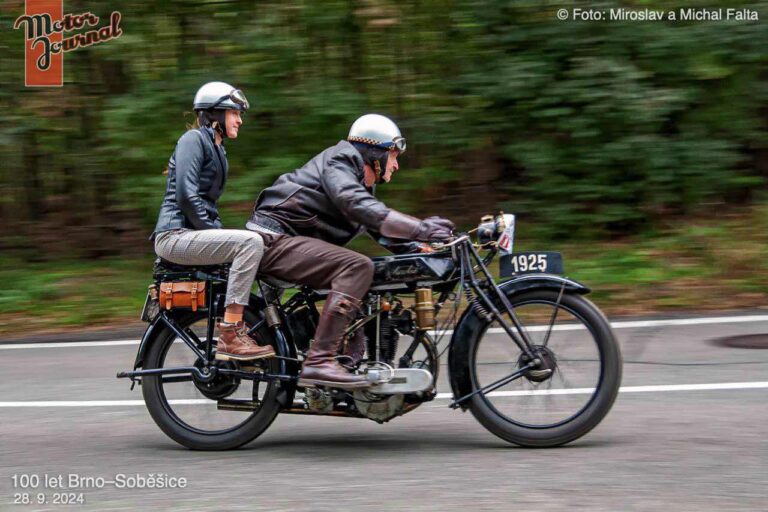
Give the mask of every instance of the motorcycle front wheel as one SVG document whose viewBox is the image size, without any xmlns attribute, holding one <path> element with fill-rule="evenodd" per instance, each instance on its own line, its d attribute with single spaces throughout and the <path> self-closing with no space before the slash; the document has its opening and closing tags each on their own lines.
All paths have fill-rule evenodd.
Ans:
<svg viewBox="0 0 768 512">
<path fill-rule="evenodd" d="M 280 408 L 277 398 L 278 384 L 274 382 L 264 383 L 219 374 L 211 383 L 202 383 L 187 375 L 143 376 L 142 381 L 142 393 L 150 415 L 163 432 L 179 444 L 194 450 L 226 450 L 236 448 L 253 440 L 264 432 L 276 418 Z M 144 369 L 201 366 L 202 362 L 190 348 L 168 328 L 159 332 L 149 348 L 143 365 Z M 180 328 L 202 348 L 207 325 L 207 312 L 190 313 L 175 317 Z M 252 362 L 253 368 L 237 368 L 242 370 L 257 369 L 276 374 L 280 372 L 278 360 L 272 359 Z M 258 405 L 244 410 L 219 409 L 219 401 L 240 404 L 250 402 Z M 261 315 L 246 307 L 244 319 L 248 325 L 255 325 Z M 262 344 L 268 343 L 269 332 L 266 327 L 257 331 L 255 338 Z M 234 369 L 238 363 L 215 361 L 215 365 Z"/>
<path fill-rule="evenodd" d="M 622 371 L 622 360 L 619 345 L 607 319 L 592 302 L 580 295 L 564 293 L 561 297 L 555 290 L 535 290 L 509 297 L 515 313 L 526 330 L 536 355 L 543 363 L 539 370 L 524 372 L 521 377 L 491 391 L 496 383 L 503 382 L 528 363 L 527 357 L 496 323 L 484 323 L 469 350 L 469 375 L 472 391 L 486 388 L 489 392 L 480 392 L 470 399 L 469 409 L 478 421 L 493 434 L 509 442 L 526 447 L 550 447 L 562 445 L 580 438 L 597 426 L 610 410 L 618 394 Z"/>
</svg>

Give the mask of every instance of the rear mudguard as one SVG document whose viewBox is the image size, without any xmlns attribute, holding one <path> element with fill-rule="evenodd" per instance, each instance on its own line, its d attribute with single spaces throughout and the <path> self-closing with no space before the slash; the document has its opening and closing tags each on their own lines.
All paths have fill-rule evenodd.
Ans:
<svg viewBox="0 0 768 512">
<path fill-rule="evenodd" d="M 486 322 L 469 306 L 463 313 L 457 324 L 452 337 L 449 352 L 448 364 L 450 372 L 450 382 L 455 400 L 472 392 L 471 385 L 469 362 L 470 351 Z M 507 298 L 511 299 L 516 295 L 535 289 L 544 289 L 558 291 L 565 285 L 564 293 L 586 294 L 590 292 L 589 288 L 575 281 L 560 276 L 549 274 L 533 274 L 515 277 L 498 285 Z M 466 410 L 468 402 L 461 404 L 462 410 Z M 499 303 L 495 303 L 498 308 L 503 306 Z"/>
<path fill-rule="evenodd" d="M 158 331 L 164 327 L 157 324 L 162 323 L 160 319 L 160 315 L 157 315 L 148 326 L 141 339 L 135 360 L 133 369 L 135 370 L 142 367 L 147 348 L 157 336 Z"/>
</svg>

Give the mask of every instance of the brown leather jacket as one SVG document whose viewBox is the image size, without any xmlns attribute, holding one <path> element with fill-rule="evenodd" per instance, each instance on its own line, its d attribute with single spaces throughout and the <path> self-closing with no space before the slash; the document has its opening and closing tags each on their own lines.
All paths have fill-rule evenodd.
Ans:
<svg viewBox="0 0 768 512">
<path fill-rule="evenodd" d="M 375 187 L 369 189 L 364 184 L 364 164 L 361 154 L 348 141 L 341 141 L 337 144 L 323 151 L 297 170 L 282 175 L 272 185 L 261 192 L 247 225 L 248 229 L 254 229 L 258 226 L 275 232 L 312 237 L 342 246 L 363 231 L 377 232 L 391 209 L 374 196 Z"/>
</svg>

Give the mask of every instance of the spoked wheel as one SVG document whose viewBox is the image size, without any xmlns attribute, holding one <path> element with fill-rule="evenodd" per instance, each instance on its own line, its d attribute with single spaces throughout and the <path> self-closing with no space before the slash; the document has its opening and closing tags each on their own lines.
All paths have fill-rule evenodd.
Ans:
<svg viewBox="0 0 768 512">
<path fill-rule="evenodd" d="M 266 430 L 278 414 L 280 406 L 277 400 L 278 386 L 275 382 L 260 382 L 219 374 L 211 382 L 203 382 L 194 376 L 184 375 L 146 376 L 142 378 L 142 391 L 148 409 L 153 419 L 164 432 L 175 441 L 191 449 L 204 450 L 224 450 L 238 447 L 253 440 Z M 195 366 L 203 370 L 203 361 L 178 337 L 169 329 L 164 329 L 149 349 L 144 364 L 144 369 Z M 177 321 L 186 333 L 202 347 L 207 325 L 207 312 L 189 315 Z M 217 368 L 239 369 L 246 371 L 266 371 L 270 373 L 279 373 L 278 360 L 274 358 L 246 363 L 238 363 L 227 361 L 214 361 Z M 259 319 L 253 311 L 246 309 L 244 319 L 248 325 L 254 325 Z M 263 344 L 270 331 L 266 329 L 257 331 L 255 337 Z"/>
<path fill-rule="evenodd" d="M 545 290 L 534 290 L 511 298 L 512 307 L 529 335 L 536 357 L 542 361 L 536 369 L 521 371 L 529 362 L 528 358 L 497 324 L 485 324 L 470 351 L 470 375 L 473 390 L 486 389 L 470 399 L 469 409 L 482 425 L 499 437 L 513 443 L 530 447 L 546 447 L 562 445 L 581 437 L 598 425 L 610 409 L 618 393 L 621 379 L 622 363 L 619 346 L 607 320 L 593 303 L 580 295 L 564 294 L 558 303 L 558 292 Z"/>
</svg>

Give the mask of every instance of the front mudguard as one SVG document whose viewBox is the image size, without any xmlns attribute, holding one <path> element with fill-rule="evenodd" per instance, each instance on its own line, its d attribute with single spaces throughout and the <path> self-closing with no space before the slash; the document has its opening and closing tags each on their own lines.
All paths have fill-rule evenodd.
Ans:
<svg viewBox="0 0 768 512">
<path fill-rule="evenodd" d="M 470 306 L 463 313 L 457 324 L 451 339 L 448 360 L 451 387 L 455 400 L 472 392 L 469 362 L 470 351 L 475 344 L 476 340 L 486 323 Z M 574 280 L 551 274 L 532 274 L 516 277 L 499 284 L 499 287 L 510 301 L 514 296 L 535 289 L 545 289 L 559 291 L 564 288 L 564 293 L 574 293 L 582 295 L 589 293 L 590 289 Z M 461 404 L 462 410 L 466 410 L 470 402 L 466 401 Z M 500 308 L 504 306 L 497 302 L 496 306 Z"/>
</svg>

